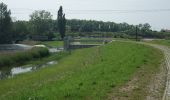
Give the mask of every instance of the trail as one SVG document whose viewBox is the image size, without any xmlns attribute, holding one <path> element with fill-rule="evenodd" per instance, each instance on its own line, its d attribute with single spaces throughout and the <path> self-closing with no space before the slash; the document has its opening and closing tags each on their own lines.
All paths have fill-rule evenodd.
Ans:
<svg viewBox="0 0 170 100">
<path fill-rule="evenodd" d="M 166 85 L 164 93 L 162 100 L 170 100 L 170 48 L 169 47 L 156 44 L 146 43 L 141 43 L 143 44 L 151 46 L 160 50 L 164 53 L 166 66 L 167 70 L 167 78 Z"/>
<path fill-rule="evenodd" d="M 170 100 L 170 47 L 165 46 L 157 44 L 148 43 L 144 42 L 135 42 L 137 43 L 147 45 L 155 48 L 161 50 L 164 54 L 165 59 L 165 63 L 167 70 L 167 76 L 165 90 L 163 95 L 162 100 Z M 124 41 L 122 42 L 126 42 L 128 41 Z"/>
</svg>

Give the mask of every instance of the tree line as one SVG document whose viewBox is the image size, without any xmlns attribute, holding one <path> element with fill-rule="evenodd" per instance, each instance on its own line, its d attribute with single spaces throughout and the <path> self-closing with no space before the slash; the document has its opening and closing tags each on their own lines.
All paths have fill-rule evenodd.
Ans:
<svg viewBox="0 0 170 100">
<path fill-rule="evenodd" d="M 152 30 L 150 25 L 148 23 L 136 25 L 131 25 L 127 23 L 121 23 L 107 22 L 91 20 L 82 20 L 74 19 L 66 20 L 65 15 L 63 12 L 63 10 L 62 6 L 59 8 L 57 18 L 56 20 L 53 19 L 53 15 L 49 12 L 44 10 L 34 11 L 30 16 L 30 20 L 28 21 L 12 21 L 11 16 L 10 18 L 11 12 L 4 3 L 0 3 L 0 44 L 6 43 L 10 43 L 20 41 L 27 39 L 38 40 L 54 40 L 52 39 L 58 38 L 62 40 L 66 35 L 69 36 L 100 36 L 117 37 L 128 38 L 132 38 L 135 36 L 136 32 L 136 26 L 139 37 L 154 38 L 163 38 L 170 37 L 170 33 L 168 32 L 162 31 L 158 32 Z"/>
<path fill-rule="evenodd" d="M 53 20 L 52 17 L 53 17 L 51 13 L 47 11 L 43 10 L 35 11 L 30 15 L 30 20 L 28 21 L 12 21 L 11 15 L 11 11 L 8 9 L 6 4 L 2 3 L 0 3 L 0 44 L 10 43 L 20 41 L 27 39 L 38 40 L 51 40 L 55 37 L 55 33 L 59 32 L 62 40 L 65 36 L 65 32 L 66 20 L 64 12 L 63 14 L 63 9 L 61 5 L 59 9 L 58 11 L 58 15 L 57 20 Z"/>
</svg>

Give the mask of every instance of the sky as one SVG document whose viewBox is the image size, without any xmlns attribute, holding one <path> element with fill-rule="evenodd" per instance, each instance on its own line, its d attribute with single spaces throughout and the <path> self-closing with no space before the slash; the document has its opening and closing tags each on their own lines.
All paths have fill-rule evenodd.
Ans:
<svg viewBox="0 0 170 100">
<path fill-rule="evenodd" d="M 170 29 L 170 8 L 169 3 L 170 5 L 170 0 L 0 0 L 2 2 L 3 2 L 8 5 L 8 8 L 11 9 L 12 14 L 11 16 L 15 18 L 13 19 L 20 20 L 29 20 L 29 15 L 35 10 L 45 10 L 50 11 L 53 15 L 53 19 L 57 19 L 57 12 L 59 8 L 60 5 L 62 5 L 67 19 L 82 19 L 93 20 L 106 21 L 110 21 L 118 23 L 126 22 L 127 23 L 136 25 L 142 23 L 149 23 L 152 27 L 153 30 L 168 29 Z"/>
</svg>

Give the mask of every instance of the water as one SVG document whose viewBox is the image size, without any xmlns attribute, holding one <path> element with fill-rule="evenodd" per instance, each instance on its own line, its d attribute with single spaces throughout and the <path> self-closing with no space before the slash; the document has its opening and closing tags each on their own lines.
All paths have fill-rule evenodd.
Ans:
<svg viewBox="0 0 170 100">
<path fill-rule="evenodd" d="M 22 73 L 28 72 L 32 70 L 34 68 L 32 67 L 23 68 L 21 67 L 15 67 L 17 68 L 13 68 L 12 67 L 11 72 L 12 75 L 16 75 Z"/>
<path fill-rule="evenodd" d="M 63 51 L 65 49 L 62 47 L 58 48 L 49 48 L 49 52 L 51 53 L 55 53 Z"/>
<path fill-rule="evenodd" d="M 1 44 L 0 47 L 0 51 L 16 51 L 27 50 L 32 48 L 32 46 L 21 44 Z"/>
<path fill-rule="evenodd" d="M 50 61 L 44 64 L 38 65 L 27 65 L 21 66 L 10 68 L 4 68 L 0 69 L 0 80 L 8 78 L 11 78 L 15 76 L 16 75 L 20 74 L 34 71 L 39 69 L 42 68 L 49 67 L 47 66 L 57 64 L 57 61 Z"/>
<path fill-rule="evenodd" d="M 2 44 L 4 45 L 0 45 L 0 51 L 1 53 L 8 52 L 12 52 L 19 51 L 28 50 L 34 47 L 47 47 L 44 45 L 37 45 L 33 46 L 22 44 Z M 48 48 L 50 53 L 55 53 L 63 51 L 65 49 L 62 47 L 57 47 L 55 48 Z"/>
</svg>

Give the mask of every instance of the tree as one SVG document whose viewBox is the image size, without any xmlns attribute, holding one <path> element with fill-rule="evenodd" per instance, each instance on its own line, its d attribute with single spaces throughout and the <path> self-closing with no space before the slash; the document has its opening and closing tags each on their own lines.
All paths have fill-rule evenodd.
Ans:
<svg viewBox="0 0 170 100">
<path fill-rule="evenodd" d="M 58 11 L 58 16 L 57 20 L 58 24 L 58 29 L 62 39 L 64 39 L 65 35 L 66 27 L 66 23 L 65 14 L 63 14 L 63 9 L 61 5 Z"/>
<path fill-rule="evenodd" d="M 10 15 L 11 15 L 11 11 L 7 9 L 7 5 L 3 3 L 0 3 L 0 44 L 11 43 L 12 41 L 12 33 L 11 35 L 12 31 L 11 33 L 12 27 L 12 21 Z"/>
<path fill-rule="evenodd" d="M 14 39 L 16 42 L 19 41 L 26 39 L 28 34 L 29 34 L 28 26 L 28 22 L 24 21 L 17 21 L 13 23 L 13 30 L 14 36 L 13 34 Z"/>
<path fill-rule="evenodd" d="M 138 25 L 140 34 L 142 37 L 152 37 L 151 34 L 152 33 L 150 24 L 146 23 L 144 24 L 140 24 Z"/>
<path fill-rule="evenodd" d="M 30 20 L 31 25 L 30 28 L 32 31 L 33 35 L 46 36 L 48 36 L 49 39 L 52 39 L 54 35 L 53 34 L 52 29 L 53 31 L 52 27 L 53 23 L 52 20 L 52 16 L 50 12 L 43 10 L 39 11 L 34 11 L 30 16 L 31 19 Z"/>
</svg>

